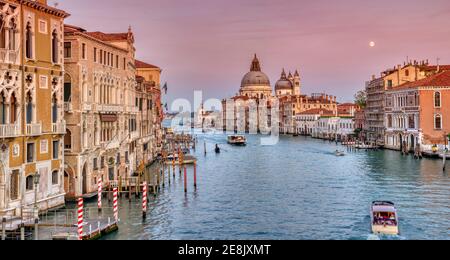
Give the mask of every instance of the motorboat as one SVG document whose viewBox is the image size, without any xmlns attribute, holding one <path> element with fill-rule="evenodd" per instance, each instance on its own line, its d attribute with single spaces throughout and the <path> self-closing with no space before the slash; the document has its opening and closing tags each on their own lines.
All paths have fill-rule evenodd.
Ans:
<svg viewBox="0 0 450 260">
<path fill-rule="evenodd" d="M 344 156 L 345 156 L 345 153 L 341 151 L 337 151 L 339 150 L 335 151 L 335 155 L 339 157 Z"/>
<path fill-rule="evenodd" d="M 386 201 L 376 201 L 372 203 L 371 210 L 371 219 L 372 231 L 374 234 L 395 235 L 399 235 L 399 224 L 397 211 L 394 203 Z"/>
<path fill-rule="evenodd" d="M 171 153 L 166 159 L 165 164 L 168 165 L 174 165 L 172 164 L 179 165 L 180 163 L 179 157 L 177 154 L 173 155 Z M 188 155 L 183 155 L 183 164 L 194 164 L 197 160 L 198 159 L 194 156 L 187 154 Z"/>
<path fill-rule="evenodd" d="M 232 136 L 228 136 L 228 144 L 232 145 L 241 146 L 245 146 L 247 143 L 246 137 L 241 135 L 230 135 Z"/>
</svg>

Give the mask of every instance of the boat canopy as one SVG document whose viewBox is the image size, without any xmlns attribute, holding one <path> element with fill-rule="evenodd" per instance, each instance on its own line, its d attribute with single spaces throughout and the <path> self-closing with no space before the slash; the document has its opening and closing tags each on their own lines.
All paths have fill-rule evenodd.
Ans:
<svg viewBox="0 0 450 260">
<path fill-rule="evenodd" d="M 373 206 L 373 212 L 381 212 L 392 213 L 396 213 L 396 211 L 394 207 L 390 206 Z"/>
</svg>

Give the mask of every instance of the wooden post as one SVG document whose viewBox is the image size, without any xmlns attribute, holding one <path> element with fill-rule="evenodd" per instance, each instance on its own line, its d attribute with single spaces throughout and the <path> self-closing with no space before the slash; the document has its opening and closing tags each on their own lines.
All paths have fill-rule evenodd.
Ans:
<svg viewBox="0 0 450 260">
<path fill-rule="evenodd" d="M 444 150 L 443 159 L 443 171 L 447 170 L 446 169 L 446 159 L 447 155 L 445 151 Z"/>
<path fill-rule="evenodd" d="M 128 181 L 127 185 L 128 187 L 128 197 L 130 204 L 131 202 L 131 178 L 129 178 Z"/>
<path fill-rule="evenodd" d="M 25 239 L 25 226 L 23 222 L 20 226 L 20 236 L 22 241 L 26 240 Z"/>
<path fill-rule="evenodd" d="M 36 241 L 39 240 L 39 219 L 37 218 L 35 219 L 34 232 L 34 237 Z"/>
<path fill-rule="evenodd" d="M 194 166 L 193 164 L 194 170 L 194 188 L 197 188 L 197 176 L 196 172 L 197 174 L 196 165 L 196 161 L 194 161 Z"/>
<path fill-rule="evenodd" d="M 2 218 L 2 235 L 1 240 L 4 240 L 2 241 L 6 240 L 6 218 L 4 218 L 6 217 Z"/>
<path fill-rule="evenodd" d="M 184 168 L 184 190 L 186 194 L 187 192 L 187 170 L 185 166 Z"/>
<path fill-rule="evenodd" d="M 147 182 L 144 182 L 143 187 L 143 199 L 142 203 L 143 211 L 143 219 L 145 220 L 147 212 Z"/>
<path fill-rule="evenodd" d="M 138 198 L 140 197 L 141 188 L 140 187 L 141 176 L 140 174 L 142 173 L 139 173 L 135 189 L 136 193 L 135 192 L 135 197 Z"/>
<path fill-rule="evenodd" d="M 164 189 L 165 185 L 165 178 L 164 174 L 165 176 L 164 171 L 164 165 L 161 170 L 162 182 L 162 186 Z"/>
<path fill-rule="evenodd" d="M 206 145 L 206 141 L 204 141 L 204 153 L 205 157 L 207 154 Z"/>
</svg>

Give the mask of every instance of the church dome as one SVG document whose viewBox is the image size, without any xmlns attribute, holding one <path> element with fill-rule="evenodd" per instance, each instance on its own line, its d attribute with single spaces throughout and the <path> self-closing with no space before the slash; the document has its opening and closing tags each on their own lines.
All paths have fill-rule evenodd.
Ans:
<svg viewBox="0 0 450 260">
<path fill-rule="evenodd" d="M 250 72 L 247 73 L 243 78 L 241 84 L 241 88 L 242 88 L 249 86 L 269 86 L 270 88 L 270 82 L 269 78 L 266 74 L 261 71 L 261 68 L 260 63 L 258 59 L 255 54 L 255 56 L 251 66 Z"/>
<path fill-rule="evenodd" d="M 252 71 L 248 73 L 243 77 L 241 85 L 243 87 L 247 86 L 260 85 L 270 85 L 270 81 L 268 77 L 265 73 L 258 71 Z"/>
<path fill-rule="evenodd" d="M 275 86 L 275 90 L 291 90 L 293 89 L 293 85 L 291 81 L 286 77 L 286 73 L 285 73 L 284 69 L 283 69 L 280 80 L 278 80 Z"/>
</svg>

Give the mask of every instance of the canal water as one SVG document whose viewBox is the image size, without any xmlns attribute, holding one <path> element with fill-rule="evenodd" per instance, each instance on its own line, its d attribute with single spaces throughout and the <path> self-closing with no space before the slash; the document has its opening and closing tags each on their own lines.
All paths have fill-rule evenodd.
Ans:
<svg viewBox="0 0 450 260">
<path fill-rule="evenodd" d="M 194 191 L 192 168 L 188 168 L 188 193 L 184 193 L 182 177 L 177 172 L 175 181 L 165 187 L 157 197 L 151 197 L 150 210 L 146 220 L 142 221 L 140 201 L 135 199 L 130 203 L 125 197 L 120 202 L 120 229 L 118 233 L 110 235 L 104 239 L 176 239 L 197 240 L 236 239 L 240 240 L 267 239 L 273 240 L 282 239 L 294 240 L 301 239 L 355 239 L 359 240 L 374 239 L 370 234 L 370 221 L 369 208 L 373 200 L 387 200 L 395 202 L 399 211 L 401 235 L 396 237 L 380 237 L 380 239 L 450 239 L 450 171 L 442 172 L 442 161 L 425 159 L 419 161 L 392 151 L 368 151 L 347 152 L 346 157 L 336 157 L 333 151 L 347 149 L 330 142 L 302 137 L 282 137 L 276 146 L 260 146 L 260 136 L 248 136 L 249 144 L 245 147 L 234 147 L 226 145 L 226 135 L 198 135 L 199 141 L 195 154 L 198 158 L 198 188 Z M 222 148 L 222 153 L 216 155 L 213 150 L 216 143 Z M 203 140 L 207 143 L 207 155 L 204 157 Z M 89 205 L 95 207 L 95 200 Z"/>
</svg>

